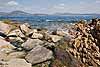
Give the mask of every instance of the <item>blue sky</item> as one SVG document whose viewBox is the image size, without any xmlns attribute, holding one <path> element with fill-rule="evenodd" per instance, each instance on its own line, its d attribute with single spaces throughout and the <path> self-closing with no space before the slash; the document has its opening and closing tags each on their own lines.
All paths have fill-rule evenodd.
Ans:
<svg viewBox="0 0 100 67">
<path fill-rule="evenodd" d="M 50 13 L 48 14 L 57 13 L 100 13 L 100 0 L 0 0 L 0 12 L 9 12 L 17 10 L 21 10 L 29 13 Z"/>
</svg>

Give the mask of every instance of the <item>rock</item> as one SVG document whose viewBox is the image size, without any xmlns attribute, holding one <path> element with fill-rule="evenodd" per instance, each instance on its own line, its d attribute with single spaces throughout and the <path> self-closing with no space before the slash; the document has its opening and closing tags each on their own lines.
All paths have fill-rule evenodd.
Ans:
<svg viewBox="0 0 100 67">
<path fill-rule="evenodd" d="M 38 39 L 32 39 L 28 38 L 28 39 L 24 44 L 23 42 L 22 47 L 26 49 L 27 50 L 32 50 L 30 49 L 37 47 L 35 46 L 40 45 L 44 43 L 44 42 Z"/>
<path fill-rule="evenodd" d="M 14 50 L 6 48 L 2 48 L 4 49 L 0 49 L 0 61 L 6 61 L 7 59 L 8 54 L 14 52 Z"/>
<path fill-rule="evenodd" d="M 0 61 L 0 67 L 4 67 L 1 65 L 6 65 L 8 63 L 4 61 Z"/>
<path fill-rule="evenodd" d="M 57 31 L 53 31 L 52 34 L 56 35 L 63 36 L 65 35 L 64 31 L 60 30 L 55 30 Z"/>
<path fill-rule="evenodd" d="M 51 42 L 45 42 L 47 43 L 43 44 L 43 46 L 48 47 L 49 47 L 55 46 L 55 44 Z"/>
<path fill-rule="evenodd" d="M 33 33 L 37 33 L 38 32 L 37 29 L 30 29 L 29 33 L 28 31 L 26 35 L 31 38 L 32 38 Z"/>
<path fill-rule="evenodd" d="M 63 38 L 61 36 L 53 35 L 49 35 L 53 42 L 57 42 Z"/>
<path fill-rule="evenodd" d="M 84 67 L 83 64 L 73 57 L 70 53 L 70 52 L 64 50 L 59 48 L 56 48 L 55 51 L 55 58 L 52 64 L 51 63 L 51 67 Z"/>
<path fill-rule="evenodd" d="M 77 39 L 75 41 L 74 47 L 77 48 L 79 47 L 81 42 L 79 41 L 81 40 Z"/>
<path fill-rule="evenodd" d="M 11 25 L 4 23 L 2 22 L 4 21 L 0 21 L 0 32 L 5 33 L 3 34 L 8 34 L 11 29 L 12 29 L 11 26 Z"/>
<path fill-rule="evenodd" d="M 5 67 L 31 67 L 31 64 L 26 62 L 24 59 L 12 59 L 6 63 L 8 64 L 6 65 L 3 66 Z"/>
<path fill-rule="evenodd" d="M 41 39 L 43 38 L 43 35 L 39 33 L 33 33 L 32 38 Z"/>
<path fill-rule="evenodd" d="M 26 56 L 25 58 L 28 62 L 32 64 L 36 64 L 50 59 L 52 58 L 52 53 L 53 55 L 52 51 L 49 50 L 44 47 L 37 45 L 39 46 L 37 46 L 30 51 Z"/>
<path fill-rule="evenodd" d="M 26 53 L 22 51 L 20 52 L 13 52 L 9 54 L 8 55 L 6 60 L 8 60 L 16 58 L 24 58 L 26 54 Z"/>
<path fill-rule="evenodd" d="M 86 60 L 86 59 L 84 57 L 82 60 L 84 64 Z"/>
<path fill-rule="evenodd" d="M 26 35 L 31 31 L 30 26 L 28 23 L 25 23 L 20 25 L 20 29 L 22 32 L 22 33 Z"/>
<path fill-rule="evenodd" d="M 6 41 L 0 38 L 0 49 L 6 48 L 11 49 L 15 49 L 15 47 L 13 45 Z"/>
<path fill-rule="evenodd" d="M 0 35 L 0 39 L 3 39 L 4 41 L 5 38 L 1 36 Z"/>
<path fill-rule="evenodd" d="M 7 53 L 5 51 L 1 50 L 0 51 L 0 61 L 5 61 L 7 56 Z"/>
<path fill-rule="evenodd" d="M 11 37 L 15 37 L 13 36 L 18 37 L 25 37 L 25 36 L 21 31 L 20 29 L 16 29 L 12 31 L 6 36 Z"/>
</svg>

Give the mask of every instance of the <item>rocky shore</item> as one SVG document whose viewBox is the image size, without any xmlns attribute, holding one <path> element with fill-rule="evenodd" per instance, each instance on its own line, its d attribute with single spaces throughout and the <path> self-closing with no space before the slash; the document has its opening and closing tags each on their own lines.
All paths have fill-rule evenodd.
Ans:
<svg viewBox="0 0 100 67">
<path fill-rule="evenodd" d="M 0 21 L 0 67 L 100 67 L 100 19 L 92 19 L 92 21 L 88 22 L 82 20 L 74 24 L 68 25 L 70 24 L 63 24 L 62 28 L 60 30 L 59 28 L 54 30 L 50 31 L 47 29 L 39 29 L 33 28 L 27 23 L 18 23 L 11 21 Z"/>
</svg>

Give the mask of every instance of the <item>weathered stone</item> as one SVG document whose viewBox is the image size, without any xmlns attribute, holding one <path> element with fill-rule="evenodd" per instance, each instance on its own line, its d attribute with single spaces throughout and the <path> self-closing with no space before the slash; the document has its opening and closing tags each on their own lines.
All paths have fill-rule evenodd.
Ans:
<svg viewBox="0 0 100 67">
<path fill-rule="evenodd" d="M 25 52 L 13 52 L 9 54 L 8 55 L 6 60 L 8 60 L 16 58 L 24 58 L 26 54 Z"/>
<path fill-rule="evenodd" d="M 14 49 L 15 47 L 13 45 L 6 41 L 0 38 L 0 49 L 6 48 L 10 49 Z"/>
<path fill-rule="evenodd" d="M 86 59 L 84 57 L 82 60 L 84 64 L 86 60 Z"/>
<path fill-rule="evenodd" d="M 63 38 L 61 36 L 53 35 L 49 35 L 53 42 L 57 42 Z"/>
<path fill-rule="evenodd" d="M 53 31 L 52 34 L 62 36 L 66 35 L 65 34 L 62 30 L 55 30 L 57 31 Z"/>
<path fill-rule="evenodd" d="M 26 35 L 31 31 L 30 26 L 28 23 L 25 23 L 20 25 L 20 29 L 22 32 L 23 33 Z"/>
<path fill-rule="evenodd" d="M 44 47 L 37 45 L 39 46 L 37 46 L 34 48 L 27 54 L 25 58 L 26 58 L 26 60 L 30 63 L 35 64 L 48 60 L 52 58 L 52 51 L 49 50 Z"/>
<path fill-rule="evenodd" d="M 6 36 L 11 37 L 16 36 L 19 37 L 17 36 L 21 37 L 25 37 L 25 36 L 21 31 L 20 29 L 16 29 L 12 31 Z"/>
<path fill-rule="evenodd" d="M 43 35 L 39 33 L 33 33 L 32 38 L 41 39 L 43 38 Z"/>
<path fill-rule="evenodd" d="M 4 49 L 0 49 L 0 61 L 7 61 L 8 54 L 14 52 L 14 50 L 7 48 L 2 48 Z"/>
<path fill-rule="evenodd" d="M 12 59 L 6 63 L 8 64 L 6 65 L 3 66 L 5 67 L 31 67 L 31 64 L 26 62 L 24 59 Z"/>
<path fill-rule="evenodd" d="M 47 43 L 43 44 L 43 46 L 48 47 L 55 46 L 55 44 L 51 42 L 52 43 L 48 42 L 45 42 Z"/>
<path fill-rule="evenodd" d="M 55 58 L 51 66 L 52 67 L 84 67 L 83 64 L 73 57 L 70 53 L 71 52 L 66 51 L 62 49 L 57 48 L 55 51 Z"/>
<path fill-rule="evenodd" d="M 6 60 L 7 54 L 5 51 L 1 50 L 0 51 L 0 61 L 2 61 Z"/>
<path fill-rule="evenodd" d="M 2 22 L 4 21 L 0 21 L 0 32 L 5 33 L 3 34 L 8 34 L 11 29 L 11 26 L 8 24 Z"/>
<path fill-rule="evenodd" d="M 77 39 L 76 38 L 75 43 L 73 46 L 76 48 L 78 48 L 79 47 L 81 42 L 79 42 L 81 41 Z"/>
<path fill-rule="evenodd" d="M 31 39 L 29 38 L 26 42 L 22 44 L 22 47 L 26 49 L 27 50 L 32 50 L 30 49 L 37 47 L 35 46 L 40 45 L 44 43 L 44 42 L 38 39 Z"/>
</svg>

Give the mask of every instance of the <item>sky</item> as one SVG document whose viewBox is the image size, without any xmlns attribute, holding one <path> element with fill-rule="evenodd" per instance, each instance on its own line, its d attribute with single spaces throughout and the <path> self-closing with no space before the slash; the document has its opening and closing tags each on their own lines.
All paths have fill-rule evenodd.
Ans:
<svg viewBox="0 0 100 67">
<path fill-rule="evenodd" d="M 31 14 L 36 13 L 44 13 L 48 14 L 59 13 L 100 13 L 100 0 L 0 0 L 0 12 L 9 12 L 19 10 L 24 11 L 29 13 L 33 13 Z"/>
</svg>

